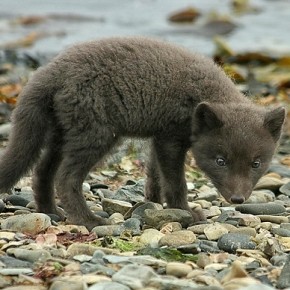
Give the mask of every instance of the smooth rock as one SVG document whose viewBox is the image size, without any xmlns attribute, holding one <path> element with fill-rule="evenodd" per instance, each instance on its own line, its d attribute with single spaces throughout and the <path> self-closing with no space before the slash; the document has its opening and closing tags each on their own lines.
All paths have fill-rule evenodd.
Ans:
<svg viewBox="0 0 290 290">
<path fill-rule="evenodd" d="M 255 228 L 249 227 L 240 227 L 238 228 L 237 228 L 232 232 L 237 233 L 243 234 L 254 237 L 256 236 L 256 232 Z"/>
<path fill-rule="evenodd" d="M 189 230 L 196 234 L 204 234 L 204 230 L 207 226 L 208 228 L 208 224 L 197 224 L 199 225 L 194 225 L 187 228 L 187 230 Z"/>
<path fill-rule="evenodd" d="M 168 276 L 157 276 L 159 277 L 152 278 L 149 282 L 149 286 L 159 289 L 182 290 L 199 290 L 199 288 L 195 282 L 185 279 L 179 279 L 174 277 Z"/>
<path fill-rule="evenodd" d="M 177 247 L 183 245 L 190 244 L 194 242 L 195 242 L 196 238 L 195 234 L 193 232 L 186 230 L 181 230 L 183 231 L 178 231 L 167 234 L 160 239 L 159 242 L 159 246 L 172 246 Z"/>
<path fill-rule="evenodd" d="M 14 195 L 9 195 L 4 198 L 3 200 L 5 203 L 9 203 L 15 206 L 19 206 L 26 207 L 29 202 L 29 200 L 27 200 L 24 198 L 18 195 L 16 195 L 12 194 Z"/>
<path fill-rule="evenodd" d="M 114 282 L 119 282 L 124 285 L 126 285 L 132 289 L 134 290 L 137 289 L 141 289 L 148 285 L 151 279 L 158 277 L 158 276 L 151 267 L 142 265 L 126 265 L 120 270 L 115 274 L 111 277 Z"/>
<path fill-rule="evenodd" d="M 145 214 L 145 210 L 147 209 L 158 210 L 162 210 L 163 208 L 161 204 L 150 202 L 143 202 L 135 205 L 132 209 L 131 216 L 137 218 L 138 217 L 142 219 L 144 219 Z M 131 212 L 129 210 L 125 216 L 125 218 L 128 218 L 130 216 L 126 216 Z"/>
<path fill-rule="evenodd" d="M 199 246 L 202 251 L 202 252 L 209 253 L 217 253 L 221 251 L 217 245 L 217 242 L 215 241 L 202 240 L 199 242 Z"/>
<path fill-rule="evenodd" d="M 238 214 L 237 217 L 238 225 L 242 226 L 251 227 L 255 227 L 261 224 L 261 221 L 259 217 L 252 214 L 242 214 L 238 217 Z"/>
<path fill-rule="evenodd" d="M 186 254 L 197 254 L 201 252 L 201 247 L 200 249 L 199 244 L 191 243 L 193 244 L 189 244 L 178 246 L 177 249 L 178 250 L 183 253 Z"/>
<path fill-rule="evenodd" d="M 109 217 L 109 219 L 112 223 L 113 224 L 119 224 L 124 222 L 124 216 L 120 213 L 116 213 L 118 212 L 114 213 Z"/>
<path fill-rule="evenodd" d="M 110 277 L 116 273 L 117 272 L 113 269 L 109 267 L 107 267 L 101 264 L 96 264 L 88 262 L 85 262 L 80 265 L 80 270 L 82 274 L 95 273 L 102 274 Z"/>
<path fill-rule="evenodd" d="M 229 234 L 225 234 L 218 240 L 218 244 L 219 249 L 223 250 L 230 253 L 235 253 L 237 249 L 255 249 L 256 245 L 256 244 L 251 241 L 250 236 L 244 235 L 245 234 L 233 233 L 227 233 Z"/>
<path fill-rule="evenodd" d="M 290 255 L 289 253 L 285 264 L 283 267 L 280 275 L 277 282 L 277 288 L 282 288 L 290 287 L 290 274 L 289 276 L 290 270 Z"/>
<path fill-rule="evenodd" d="M 258 216 L 262 222 L 269 222 L 279 224 L 284 223 L 288 223 L 289 221 L 288 217 L 284 216 L 265 215 L 258 215 Z"/>
<path fill-rule="evenodd" d="M 242 213 L 257 215 L 277 215 L 286 212 L 286 210 L 284 207 L 273 202 L 268 202 L 270 203 L 251 204 L 243 204 L 236 206 L 236 210 L 241 212 Z"/>
<path fill-rule="evenodd" d="M 121 233 L 125 231 L 129 231 L 134 235 L 139 235 L 141 231 L 140 229 L 141 225 L 140 220 L 139 220 L 135 218 L 131 218 L 127 220 L 122 224 L 112 225 L 95 226 L 92 230 L 98 237 L 109 236 L 117 236 L 121 235 Z"/>
<path fill-rule="evenodd" d="M 2 262 L 5 266 L 7 268 L 30 268 L 32 267 L 32 263 L 25 261 L 17 259 L 16 258 L 5 255 L 0 255 L 0 262 Z"/>
<path fill-rule="evenodd" d="M 284 237 L 290 237 L 290 230 L 283 228 L 274 228 L 270 231 L 275 235 L 276 235 Z"/>
<path fill-rule="evenodd" d="M 273 202 L 275 199 L 275 195 L 272 191 L 268 190 L 254 190 L 251 195 L 245 203 L 248 204 L 253 204 L 262 203 Z"/>
<path fill-rule="evenodd" d="M 130 290 L 130 288 L 122 284 L 115 282 L 102 282 L 93 285 L 88 288 L 88 290 Z"/>
<path fill-rule="evenodd" d="M 117 212 L 123 214 L 121 215 L 125 215 L 128 210 L 132 207 L 132 204 L 128 202 L 120 200 L 110 199 L 104 198 L 102 201 L 102 206 L 104 211 L 111 215 Z"/>
<path fill-rule="evenodd" d="M 140 243 L 141 243 L 145 245 L 149 245 L 154 248 L 154 247 L 158 247 L 159 240 L 165 235 L 159 231 L 155 229 L 147 229 L 145 230 L 144 230 L 139 239 Z"/>
<path fill-rule="evenodd" d="M 203 186 L 199 188 L 198 197 L 197 195 L 196 200 L 205 200 L 211 202 L 217 199 L 219 195 L 216 189 L 215 188 L 211 188 L 205 185 L 203 185 Z"/>
<path fill-rule="evenodd" d="M 284 183 L 282 180 L 277 178 L 265 175 L 259 180 L 254 189 L 256 190 L 261 189 L 268 189 L 274 191 L 278 190 Z"/>
<path fill-rule="evenodd" d="M 20 285 L 18 286 L 11 286 L 4 289 L 7 290 L 47 290 L 47 287 L 40 285 L 32 286 L 34 285 Z"/>
<path fill-rule="evenodd" d="M 192 271 L 192 267 L 189 265 L 184 263 L 174 262 L 169 262 L 166 266 L 166 273 L 167 275 L 171 275 L 179 278 L 184 277 L 187 275 Z"/>
<path fill-rule="evenodd" d="M 2 230 L 7 230 L 16 231 L 28 234 L 36 234 L 47 229 L 50 225 L 51 227 L 51 222 L 50 218 L 46 214 L 38 213 L 31 213 L 29 214 L 13 216 L 9 217 L 1 222 L 1 226 Z"/>
<path fill-rule="evenodd" d="M 228 231 L 223 225 L 222 225 L 218 223 L 214 223 L 207 226 L 204 230 L 204 232 L 208 240 L 217 240 L 223 235 L 229 232 Z"/>
<path fill-rule="evenodd" d="M 72 243 L 67 249 L 67 255 L 71 258 L 77 255 L 87 255 L 92 256 L 97 249 L 97 248 L 91 245 L 82 243 Z"/>
<path fill-rule="evenodd" d="M 51 254 L 46 250 L 42 249 L 37 249 L 29 250 L 21 248 L 11 248 L 6 251 L 8 255 L 13 255 L 18 259 L 25 260 L 32 263 L 37 262 L 44 262 L 49 259 L 51 258 Z"/>
<path fill-rule="evenodd" d="M 290 182 L 287 183 L 283 185 L 279 188 L 279 191 L 289 197 L 290 195 Z"/>
<path fill-rule="evenodd" d="M 87 289 L 85 282 L 80 282 L 74 281 L 73 283 L 69 281 L 54 281 L 51 285 L 49 289 L 50 290 L 85 290 Z"/>
<path fill-rule="evenodd" d="M 153 257 L 149 255 L 126 256 L 109 255 L 105 255 L 103 258 L 103 259 L 105 263 L 114 264 L 129 264 L 127 263 L 134 264 L 138 264 L 156 267 L 165 267 L 167 263 L 164 261 Z"/>
<path fill-rule="evenodd" d="M 193 218 L 190 212 L 185 210 L 179 209 L 168 209 L 156 210 L 146 209 L 144 212 L 145 215 L 144 218 L 146 224 L 152 226 L 156 228 L 160 228 L 163 224 L 170 222 L 178 222 L 184 227 L 186 227 L 193 223 Z"/>
<path fill-rule="evenodd" d="M 217 216 L 219 216 L 221 213 L 221 211 L 219 207 L 217 206 L 211 206 L 208 210 L 204 210 L 205 214 L 207 218 L 211 218 Z"/>
<path fill-rule="evenodd" d="M 256 285 L 251 285 L 244 287 L 239 288 L 239 290 L 274 290 L 276 289 L 272 287 L 265 284 L 258 284 Z"/>
<path fill-rule="evenodd" d="M 285 229 L 290 230 L 290 223 L 281 223 L 280 227 Z"/>
<path fill-rule="evenodd" d="M 12 276 L 17 276 L 22 274 L 26 275 L 30 275 L 33 274 L 33 270 L 30 268 L 8 268 L 4 269 L 0 269 L 0 274 L 2 275 L 9 276 L 7 275 Z"/>
</svg>

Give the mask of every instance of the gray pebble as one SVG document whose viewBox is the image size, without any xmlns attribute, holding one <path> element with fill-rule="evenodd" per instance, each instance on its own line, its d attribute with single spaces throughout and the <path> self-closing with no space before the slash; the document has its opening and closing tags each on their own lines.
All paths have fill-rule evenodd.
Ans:
<svg viewBox="0 0 290 290">
<path fill-rule="evenodd" d="M 102 206 L 104 211 L 108 213 L 110 215 L 117 212 L 122 214 L 123 215 L 132 207 L 131 203 L 124 201 L 112 199 L 104 198 L 102 201 Z"/>
<path fill-rule="evenodd" d="M 32 263 L 37 262 L 44 262 L 49 259 L 51 258 L 51 254 L 46 250 L 40 249 L 29 250 L 21 248 L 11 248 L 6 251 L 8 255 L 14 255 L 16 258 L 28 261 Z"/>
<path fill-rule="evenodd" d="M 290 223 L 281 223 L 280 227 L 285 229 L 290 230 Z"/>
<path fill-rule="evenodd" d="M 233 233 L 227 233 L 229 234 L 225 234 L 219 239 L 217 244 L 219 248 L 220 249 L 230 253 L 235 253 L 237 249 L 255 249 L 256 244 L 251 241 L 250 236 L 244 235 L 245 234 Z"/>
<path fill-rule="evenodd" d="M 9 203 L 15 206 L 19 206 L 26 207 L 27 205 L 30 201 L 26 199 L 21 196 L 17 195 L 9 195 L 5 197 L 3 201 L 6 203 Z"/>
<path fill-rule="evenodd" d="M 273 202 L 268 202 L 270 203 L 251 204 L 243 204 L 236 206 L 236 210 L 242 212 L 240 213 L 244 213 L 256 215 L 275 215 L 284 213 L 287 210 L 281 205 L 277 204 Z"/>
<path fill-rule="evenodd" d="M 149 285 L 158 289 L 164 289 L 192 290 L 198 290 L 200 289 L 195 282 L 188 280 L 176 279 L 178 278 L 167 276 L 159 276 L 154 278 L 150 281 Z"/>
<path fill-rule="evenodd" d="M 10 275 L 13 276 L 17 276 L 22 274 L 26 274 L 28 275 L 33 274 L 33 270 L 30 268 L 7 268 L 5 269 L 0 269 L 0 274 L 6 276 Z"/>
<path fill-rule="evenodd" d="M 240 290 L 274 290 L 276 289 L 272 287 L 265 284 L 258 284 L 256 285 L 251 285 L 244 287 L 238 289 Z"/>
<path fill-rule="evenodd" d="M 125 285 L 126 285 L 132 289 L 141 289 L 148 285 L 151 279 L 158 277 L 157 275 L 151 267 L 142 265 L 125 265 L 120 271 L 113 275 L 112 280 L 115 282 L 119 282 Z"/>
<path fill-rule="evenodd" d="M 181 223 L 183 227 L 186 227 L 193 223 L 193 219 L 192 215 L 188 211 L 180 209 L 168 209 L 156 210 L 146 209 L 144 213 L 145 213 L 144 219 L 146 224 L 152 226 L 159 228 L 164 224 L 170 222 L 177 222 Z"/>
<path fill-rule="evenodd" d="M 217 253 L 221 251 L 218 246 L 216 241 L 201 240 L 199 243 L 199 246 L 202 252 L 215 253 Z"/>
<path fill-rule="evenodd" d="M 46 214 L 38 213 L 29 213 L 31 214 L 27 214 L 14 216 L 9 217 L 1 222 L 1 226 L 2 230 L 7 230 L 16 231 L 28 234 L 36 234 L 47 229 L 50 225 L 51 227 L 51 222 L 50 218 Z"/>
<path fill-rule="evenodd" d="M 50 290 L 65 290 L 69 289 L 72 290 L 86 290 L 87 288 L 85 283 L 84 282 L 74 281 L 72 282 L 68 280 L 66 281 L 54 281 L 51 285 L 49 289 Z"/>
<path fill-rule="evenodd" d="M 274 255 L 270 260 L 271 263 L 275 266 L 281 267 L 282 266 L 286 263 L 288 256 L 288 255 L 283 253 L 281 256 L 281 254 L 277 255 Z"/>
<path fill-rule="evenodd" d="M 283 228 L 274 228 L 270 231 L 274 234 L 282 237 L 290 237 L 290 230 Z"/>
<path fill-rule="evenodd" d="M 95 284 L 89 287 L 88 290 L 130 290 L 130 288 L 122 284 L 115 282 L 102 282 Z"/>
<path fill-rule="evenodd" d="M 278 279 L 277 284 L 277 288 L 283 288 L 290 287 L 290 274 L 289 276 L 290 270 L 290 255 L 288 255 L 287 259 L 284 266 L 283 267 L 279 278 Z"/>
<path fill-rule="evenodd" d="M 16 258 L 5 255 L 0 255 L 0 263 L 1 261 L 4 265 L 5 263 L 6 268 L 30 268 L 32 267 L 32 263 L 25 261 L 17 259 Z"/>
<path fill-rule="evenodd" d="M 128 185 L 124 186 L 117 190 L 116 194 L 114 195 L 114 199 L 130 202 L 134 202 L 134 203 L 143 201 L 144 199 L 144 181 L 141 181 L 133 185 Z"/>
<path fill-rule="evenodd" d="M 135 207 L 134 208 L 131 213 L 132 218 L 133 217 L 138 216 L 142 219 L 144 219 L 145 213 L 144 213 L 146 209 L 161 210 L 163 209 L 162 205 L 161 205 L 157 203 L 149 202 L 145 202 L 147 203 L 139 203 L 139 206 Z M 126 216 L 125 217 L 126 219 Z"/>
<path fill-rule="evenodd" d="M 290 182 L 287 183 L 283 185 L 279 188 L 279 191 L 289 197 L 290 195 Z"/>
<path fill-rule="evenodd" d="M 87 262 L 85 262 L 80 265 L 80 272 L 81 270 L 82 274 L 86 274 L 96 272 L 109 276 L 115 275 L 116 271 L 109 267 L 107 267 L 103 265 L 99 264 L 95 264 Z"/>
<path fill-rule="evenodd" d="M 279 164 L 271 164 L 268 171 L 270 172 L 274 172 L 279 174 L 280 176 L 285 177 L 290 177 L 290 168 L 287 166 Z"/>
</svg>

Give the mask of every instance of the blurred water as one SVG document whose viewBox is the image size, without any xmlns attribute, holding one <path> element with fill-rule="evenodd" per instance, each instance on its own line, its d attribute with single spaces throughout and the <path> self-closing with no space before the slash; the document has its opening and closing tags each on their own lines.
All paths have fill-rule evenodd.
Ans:
<svg viewBox="0 0 290 290">
<path fill-rule="evenodd" d="M 230 0 L 107 0 L 0 0 L 0 44 L 20 38 L 32 31 L 43 31 L 54 34 L 58 32 L 65 32 L 66 35 L 46 37 L 36 42 L 34 46 L 25 49 L 33 52 L 54 54 L 70 44 L 80 41 L 118 35 L 143 35 L 160 37 L 183 45 L 191 49 L 207 54 L 211 54 L 215 48 L 211 38 L 201 36 L 194 33 L 194 29 L 203 23 L 204 17 L 194 25 L 178 25 L 167 22 L 168 15 L 189 6 L 194 6 L 204 14 L 214 10 L 224 14 L 230 13 Z M 261 8 L 262 12 L 258 14 L 249 14 L 233 17 L 233 21 L 239 26 L 235 31 L 225 37 L 229 45 L 236 51 L 255 50 L 285 53 L 290 51 L 290 0 L 252 0 L 251 4 Z M 20 15 L 45 15 L 52 14 L 73 14 L 93 17 L 97 20 L 86 21 L 50 20 L 34 26 L 10 25 L 8 21 Z"/>
</svg>

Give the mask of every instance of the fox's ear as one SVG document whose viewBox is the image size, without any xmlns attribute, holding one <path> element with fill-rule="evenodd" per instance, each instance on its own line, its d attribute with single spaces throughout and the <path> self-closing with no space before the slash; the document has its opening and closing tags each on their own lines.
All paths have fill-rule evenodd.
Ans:
<svg viewBox="0 0 290 290">
<path fill-rule="evenodd" d="M 223 123 L 219 116 L 219 112 L 212 106 L 208 103 L 206 102 L 203 102 L 199 103 L 195 110 L 195 122 L 196 122 L 195 126 L 197 126 L 197 129 L 204 131 L 205 130 L 210 130 L 222 127 Z"/>
<path fill-rule="evenodd" d="M 280 137 L 282 128 L 285 119 L 285 115 L 286 113 L 285 108 L 281 107 L 279 107 L 277 108 L 267 112 L 265 116 L 264 122 L 264 126 L 271 134 L 276 143 Z"/>
</svg>

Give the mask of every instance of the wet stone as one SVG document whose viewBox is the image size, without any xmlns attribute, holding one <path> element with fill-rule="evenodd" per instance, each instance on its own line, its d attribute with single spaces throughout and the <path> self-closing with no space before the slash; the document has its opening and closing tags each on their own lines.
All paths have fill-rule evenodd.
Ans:
<svg viewBox="0 0 290 290">
<path fill-rule="evenodd" d="M 200 249 L 199 244 L 196 244 L 192 243 L 194 244 L 189 244 L 178 246 L 177 249 L 178 250 L 182 253 L 187 254 L 197 254 L 201 252 L 201 247 Z"/>
<path fill-rule="evenodd" d="M 273 202 L 268 202 L 270 203 L 252 204 L 244 204 L 236 206 L 236 210 L 241 212 L 242 213 L 257 215 L 276 215 L 284 213 L 287 210 L 281 205 L 277 204 Z"/>
<path fill-rule="evenodd" d="M 255 249 L 256 245 L 256 244 L 251 241 L 250 236 L 244 235 L 245 234 L 233 233 L 229 233 L 224 235 L 219 239 L 217 244 L 219 248 L 220 249 L 230 253 L 235 253 L 237 249 Z"/>
<path fill-rule="evenodd" d="M 280 227 L 284 229 L 290 230 L 290 223 L 281 223 Z"/>
</svg>

